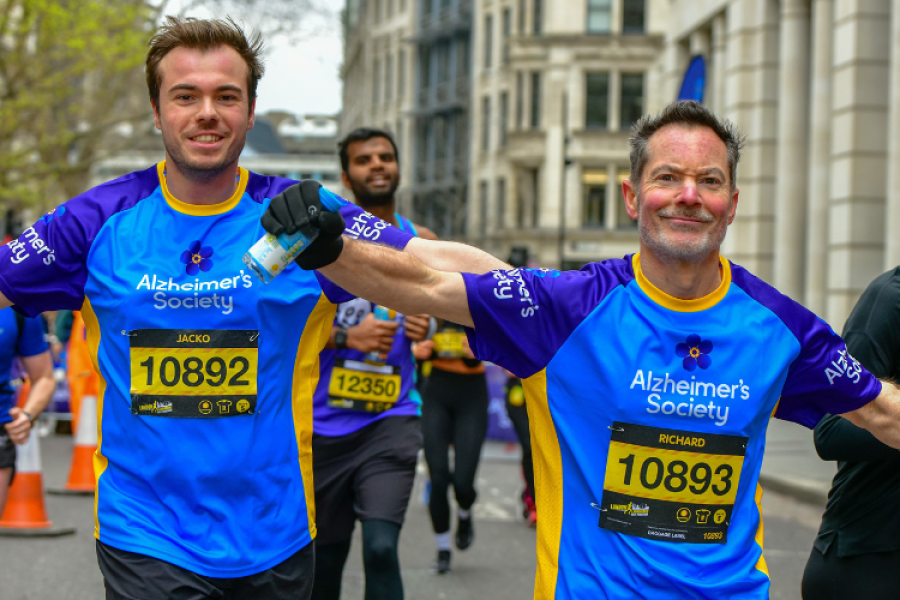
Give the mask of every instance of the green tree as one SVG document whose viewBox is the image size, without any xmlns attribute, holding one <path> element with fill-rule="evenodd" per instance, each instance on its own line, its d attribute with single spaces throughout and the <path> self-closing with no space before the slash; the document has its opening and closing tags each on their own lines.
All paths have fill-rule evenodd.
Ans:
<svg viewBox="0 0 900 600">
<path fill-rule="evenodd" d="M 102 143 L 110 129 L 120 123 L 146 117 L 135 113 L 128 90 L 140 81 L 140 68 L 159 8 L 141 0 L 0 0 L 0 203 L 9 208 L 54 204 L 62 197 L 71 197 L 83 191 L 91 164 L 105 154 L 117 150 Z"/>
</svg>

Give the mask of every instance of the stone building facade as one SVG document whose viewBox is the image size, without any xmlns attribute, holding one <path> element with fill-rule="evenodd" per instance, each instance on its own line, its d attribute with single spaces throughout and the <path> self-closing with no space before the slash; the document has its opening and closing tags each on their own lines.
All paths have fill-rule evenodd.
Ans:
<svg viewBox="0 0 900 600">
<path fill-rule="evenodd" d="M 900 264 L 900 78 L 900 0 L 674 0 L 670 3 L 665 52 L 666 96 L 676 97 L 689 60 L 701 55 L 708 65 L 705 103 L 740 126 L 748 136 L 739 170 L 740 206 L 722 252 L 818 313 L 839 331 L 864 287 L 877 275 Z"/>
<path fill-rule="evenodd" d="M 532 258 L 541 266 L 579 267 L 586 262 L 621 256 L 637 248 L 637 227 L 624 211 L 620 184 L 629 170 L 627 139 L 630 125 L 645 112 L 657 109 L 667 101 L 662 56 L 669 0 L 571 0 L 559 3 L 542 0 L 475 0 L 473 41 L 468 240 L 500 256 L 507 256 L 513 246 L 526 246 Z"/>
</svg>

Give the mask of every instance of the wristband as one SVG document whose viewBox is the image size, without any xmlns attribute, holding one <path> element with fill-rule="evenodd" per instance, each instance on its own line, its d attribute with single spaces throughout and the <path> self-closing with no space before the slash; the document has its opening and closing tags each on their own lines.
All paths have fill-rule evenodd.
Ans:
<svg viewBox="0 0 900 600">
<path fill-rule="evenodd" d="M 37 417 L 28 412 L 24 410 L 20 411 L 28 418 L 30 423 L 31 427 L 33 427 Z"/>
<path fill-rule="evenodd" d="M 348 332 L 346 328 L 341 327 L 337 329 L 335 335 L 334 340 L 336 348 L 340 350 L 347 348 L 347 344 Z"/>
<path fill-rule="evenodd" d="M 437 331 L 438 327 L 438 323 L 436 319 L 432 316 L 433 317 L 429 317 L 429 324 L 427 332 L 424 340 L 429 340 L 434 336 Z"/>
</svg>

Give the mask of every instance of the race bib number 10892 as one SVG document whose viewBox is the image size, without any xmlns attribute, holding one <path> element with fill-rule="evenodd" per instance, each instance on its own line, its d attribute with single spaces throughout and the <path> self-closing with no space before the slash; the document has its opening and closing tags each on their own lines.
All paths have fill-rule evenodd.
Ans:
<svg viewBox="0 0 900 600">
<path fill-rule="evenodd" d="M 188 417 L 221 417 L 254 414 L 257 402 L 258 334 L 256 330 L 177 330 L 144 329 L 130 331 L 130 358 L 132 413 L 147 416 Z"/>
</svg>

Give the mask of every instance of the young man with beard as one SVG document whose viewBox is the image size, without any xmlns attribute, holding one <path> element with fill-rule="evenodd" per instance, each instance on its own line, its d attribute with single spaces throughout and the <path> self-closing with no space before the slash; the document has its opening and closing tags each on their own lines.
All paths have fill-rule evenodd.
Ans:
<svg viewBox="0 0 900 600">
<path fill-rule="evenodd" d="M 768 420 L 773 416 L 813 427 L 827 413 L 840 414 L 893 447 L 900 447 L 900 389 L 876 379 L 848 354 L 844 342 L 822 320 L 721 255 L 719 249 L 739 203 L 735 177 L 743 135 L 696 102 L 680 102 L 635 123 L 631 139 L 631 178 L 623 183 L 627 213 L 640 222 L 640 251 L 633 255 L 588 265 L 578 272 L 519 269 L 480 274 L 440 272 L 387 248 L 338 237 L 330 241 L 333 253 L 342 245 L 338 260 L 319 271 L 349 290 L 402 311 L 423 311 L 467 326 L 471 346 L 479 358 L 494 361 L 523 379 L 534 443 L 536 502 L 540 512 L 535 598 L 563 600 L 587 598 L 769 598 L 769 579 L 762 547 L 761 489 L 758 484 Z M 318 201 L 290 191 L 285 194 L 298 208 Z"/>
<path fill-rule="evenodd" d="M 265 233 L 259 221 L 274 197 L 297 182 L 283 178 L 258 176 L 237 165 L 249 129 L 253 127 L 257 84 L 263 73 L 260 37 L 247 38 L 234 21 L 169 18 L 151 41 L 146 64 L 148 90 L 155 120 L 166 147 L 165 161 L 94 188 L 56 208 L 0 251 L 0 308 L 11 305 L 30 316 L 52 309 L 82 310 L 89 344 L 100 375 L 95 511 L 96 549 L 108 599 L 309 598 L 312 588 L 316 528 L 312 472 L 312 399 L 319 372 L 318 357 L 332 330 L 336 305 L 353 297 L 313 273 L 291 266 L 265 286 L 242 262 L 242 257 Z M 351 225 L 347 232 L 416 253 L 438 269 L 479 263 L 479 257 L 462 246 L 419 246 L 411 236 L 348 204 L 340 212 Z M 314 269 L 327 235 L 311 244 L 313 262 L 299 262 Z M 301 185 L 318 195 L 319 184 L 305 181 Z M 499 262 L 491 259 L 481 271 Z"/>
<path fill-rule="evenodd" d="M 343 569 L 350 549 L 355 520 L 361 521 L 366 600 L 399 600 L 404 596 L 398 554 L 399 535 L 413 485 L 418 452 L 423 443 L 420 425 L 421 399 L 416 387 L 416 366 L 410 344 L 427 339 L 431 319 L 426 315 L 397 315 L 388 321 L 376 318 L 376 305 L 361 297 L 339 303 L 328 343 L 320 355 L 320 375 L 314 398 L 313 470 L 317 511 L 316 572 L 313 594 L 314 600 L 339 600 Z M 398 152 L 390 133 L 376 128 L 358 128 L 346 136 L 339 145 L 343 182 L 353 193 L 357 206 L 408 233 L 429 240 L 438 239 L 431 231 L 395 213 L 395 193 L 400 181 Z"/>
</svg>

